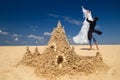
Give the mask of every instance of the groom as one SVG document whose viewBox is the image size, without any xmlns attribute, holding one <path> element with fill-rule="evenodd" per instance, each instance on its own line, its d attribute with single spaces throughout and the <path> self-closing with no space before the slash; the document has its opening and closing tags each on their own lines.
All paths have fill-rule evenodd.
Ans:
<svg viewBox="0 0 120 80">
<path fill-rule="evenodd" d="M 90 26 L 88 32 L 88 38 L 90 46 L 90 51 L 92 48 L 92 43 L 91 45 L 92 41 L 92 38 L 94 43 L 95 43 L 97 50 L 99 50 L 97 43 L 95 39 L 92 34 L 94 33 L 98 33 L 96 34 L 101 35 L 103 33 L 100 31 L 95 29 L 96 23 L 96 22 L 98 19 L 98 17 L 95 17 L 93 21 L 88 20 L 88 17 L 87 20 L 88 21 Z"/>
</svg>

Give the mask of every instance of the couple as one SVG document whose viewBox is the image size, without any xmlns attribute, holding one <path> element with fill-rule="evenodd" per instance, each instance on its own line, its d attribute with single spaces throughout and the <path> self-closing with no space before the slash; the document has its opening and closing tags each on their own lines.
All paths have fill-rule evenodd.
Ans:
<svg viewBox="0 0 120 80">
<path fill-rule="evenodd" d="M 73 41 L 77 44 L 85 44 L 89 43 L 90 45 L 90 49 L 88 50 L 92 50 L 92 43 L 91 45 L 92 41 L 92 38 L 94 43 L 95 43 L 97 50 L 99 50 L 97 43 L 94 37 L 93 38 L 93 33 L 98 33 L 96 34 L 100 35 L 103 33 L 100 31 L 95 29 L 96 23 L 96 22 L 98 19 L 98 17 L 95 17 L 93 20 L 91 13 L 91 11 L 87 10 L 82 7 L 82 9 L 85 19 L 82 26 L 80 31 L 78 35 L 74 37 L 73 36 Z"/>
</svg>

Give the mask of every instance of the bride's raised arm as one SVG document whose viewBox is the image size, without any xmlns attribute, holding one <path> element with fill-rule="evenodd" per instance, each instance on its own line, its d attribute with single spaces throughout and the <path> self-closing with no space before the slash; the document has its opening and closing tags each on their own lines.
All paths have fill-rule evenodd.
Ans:
<svg viewBox="0 0 120 80">
<path fill-rule="evenodd" d="M 85 19 L 87 19 L 87 18 L 92 21 L 93 20 L 92 16 L 91 11 L 86 9 L 82 6 L 82 11 Z"/>
<path fill-rule="evenodd" d="M 82 6 L 82 10 L 84 17 L 84 18 L 88 18 L 88 12 L 89 12 L 91 11 L 87 10 Z"/>
</svg>

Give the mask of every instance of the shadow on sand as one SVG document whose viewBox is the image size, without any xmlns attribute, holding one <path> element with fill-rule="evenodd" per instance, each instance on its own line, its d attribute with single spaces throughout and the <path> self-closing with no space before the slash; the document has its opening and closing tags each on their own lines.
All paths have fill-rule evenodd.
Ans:
<svg viewBox="0 0 120 80">
<path fill-rule="evenodd" d="M 88 48 L 82 48 L 79 50 L 91 50 Z"/>
<path fill-rule="evenodd" d="M 88 48 L 82 48 L 79 50 L 91 50 Z M 96 49 L 91 49 L 94 50 Z"/>
</svg>

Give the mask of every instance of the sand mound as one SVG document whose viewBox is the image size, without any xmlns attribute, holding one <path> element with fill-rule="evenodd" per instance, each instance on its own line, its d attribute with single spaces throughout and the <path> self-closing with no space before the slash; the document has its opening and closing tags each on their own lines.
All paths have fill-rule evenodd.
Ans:
<svg viewBox="0 0 120 80">
<path fill-rule="evenodd" d="M 96 54 L 96 56 L 79 56 L 75 53 L 74 48 L 75 47 L 71 47 L 68 42 L 65 33 L 64 28 L 62 28 L 60 22 L 58 22 L 57 28 L 55 28 L 52 34 L 50 41 L 49 40 L 48 45 L 42 54 L 40 54 L 37 48 L 37 46 L 34 52 L 32 54 L 31 51 L 30 52 L 29 47 L 27 47 L 27 51 L 20 62 L 18 63 L 20 64 L 32 67 L 35 69 L 35 74 L 38 76 L 42 76 L 46 78 L 52 78 L 59 77 L 65 75 L 71 75 L 73 76 L 77 74 L 82 75 L 87 75 L 92 74 L 98 71 L 103 71 L 107 70 L 108 66 L 104 63 L 101 55 L 98 51 Z"/>
</svg>

